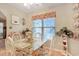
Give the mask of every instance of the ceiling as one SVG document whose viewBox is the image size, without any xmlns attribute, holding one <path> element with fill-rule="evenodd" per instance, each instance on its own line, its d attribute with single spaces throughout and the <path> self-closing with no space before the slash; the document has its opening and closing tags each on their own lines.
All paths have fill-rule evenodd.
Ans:
<svg viewBox="0 0 79 59">
<path fill-rule="evenodd" d="M 33 12 L 39 9 L 44 9 L 50 7 L 50 8 L 53 7 L 57 7 L 63 5 L 65 3 L 41 3 L 40 5 L 34 4 L 30 5 L 30 7 L 26 6 L 24 6 L 24 3 L 6 3 L 4 4 L 18 9 L 26 13 L 27 13 Z"/>
</svg>

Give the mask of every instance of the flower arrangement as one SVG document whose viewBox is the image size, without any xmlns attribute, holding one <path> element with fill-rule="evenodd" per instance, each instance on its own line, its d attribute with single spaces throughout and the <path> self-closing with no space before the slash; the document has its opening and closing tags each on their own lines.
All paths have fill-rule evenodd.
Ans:
<svg viewBox="0 0 79 59">
<path fill-rule="evenodd" d="M 66 37 L 72 38 L 73 36 L 73 32 L 70 30 L 66 28 L 68 27 L 63 27 L 63 28 L 59 30 L 56 34 L 59 36 L 62 36 L 64 34 L 68 36 Z"/>
</svg>

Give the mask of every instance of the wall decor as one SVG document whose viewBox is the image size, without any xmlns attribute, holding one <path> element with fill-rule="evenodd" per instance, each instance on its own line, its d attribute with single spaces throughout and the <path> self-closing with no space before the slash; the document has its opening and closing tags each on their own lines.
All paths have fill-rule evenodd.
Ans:
<svg viewBox="0 0 79 59">
<path fill-rule="evenodd" d="M 73 26 L 74 30 L 74 34 L 73 38 L 74 40 L 78 40 L 79 38 L 79 3 L 75 3 L 74 5 L 73 3 L 73 8 L 74 6 L 73 11 L 73 16 L 74 24 L 73 22 L 74 28 Z"/>
<path fill-rule="evenodd" d="M 74 20 L 74 28 L 77 29 L 79 28 L 79 19 L 75 19 L 77 20 Z"/>
<path fill-rule="evenodd" d="M 66 53 L 67 52 L 68 46 L 68 42 L 67 44 L 68 40 L 68 38 L 64 33 L 62 37 L 63 40 L 62 44 L 63 42 L 63 49 Z"/>
<path fill-rule="evenodd" d="M 74 19 L 78 19 L 79 17 L 79 12 L 75 12 L 73 17 Z"/>
<path fill-rule="evenodd" d="M 12 19 L 12 24 L 19 24 L 20 22 L 20 18 L 18 16 L 14 16 L 13 14 Z"/>
<path fill-rule="evenodd" d="M 76 2 L 73 6 L 74 11 L 75 10 L 79 9 L 79 4 L 77 3 Z"/>
<path fill-rule="evenodd" d="M 73 17 L 74 21 L 74 28 L 77 29 L 79 28 L 79 4 L 77 3 L 72 6 L 74 6 L 73 10 L 74 14 L 73 13 L 74 19 Z"/>
<path fill-rule="evenodd" d="M 25 19 L 23 17 L 22 21 L 22 25 L 25 25 Z"/>
</svg>

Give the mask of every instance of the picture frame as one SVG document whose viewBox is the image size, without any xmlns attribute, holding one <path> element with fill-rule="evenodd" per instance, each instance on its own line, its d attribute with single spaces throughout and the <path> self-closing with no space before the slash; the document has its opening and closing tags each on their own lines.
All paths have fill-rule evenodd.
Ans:
<svg viewBox="0 0 79 59">
<path fill-rule="evenodd" d="M 12 15 L 12 24 L 16 25 L 19 24 L 20 24 L 20 18 L 18 16 Z"/>
</svg>

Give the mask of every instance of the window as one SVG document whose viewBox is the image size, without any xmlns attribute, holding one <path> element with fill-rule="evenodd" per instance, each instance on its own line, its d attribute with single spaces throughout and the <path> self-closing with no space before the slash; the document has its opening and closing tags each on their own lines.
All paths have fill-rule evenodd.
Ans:
<svg viewBox="0 0 79 59">
<path fill-rule="evenodd" d="M 52 39 L 55 34 L 55 26 L 56 22 L 55 18 L 47 18 L 43 19 L 37 19 L 33 20 L 33 38 L 35 38 L 35 40 L 39 40 L 46 41 L 50 39 Z"/>
<path fill-rule="evenodd" d="M 3 23 L 0 22 L 0 38 L 3 38 Z"/>
<path fill-rule="evenodd" d="M 37 39 L 41 40 L 42 36 L 41 38 L 42 32 L 42 20 L 40 19 L 36 19 L 38 20 L 33 20 L 33 38 L 35 38 L 35 40 L 39 40 Z"/>
<path fill-rule="evenodd" d="M 6 37 L 6 20 L 2 19 L 1 17 L 0 20 L 0 39 L 5 39 Z"/>
</svg>

